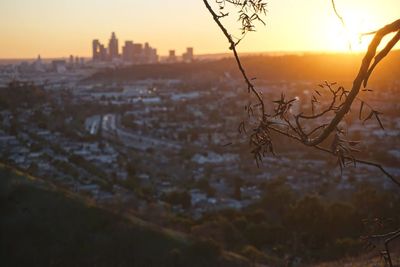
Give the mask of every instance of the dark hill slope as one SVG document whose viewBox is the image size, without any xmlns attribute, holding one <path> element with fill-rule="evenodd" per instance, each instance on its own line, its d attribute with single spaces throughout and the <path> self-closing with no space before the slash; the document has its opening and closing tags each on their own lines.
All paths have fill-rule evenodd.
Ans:
<svg viewBox="0 0 400 267">
<path fill-rule="evenodd" d="M 39 179 L 31 177 L 0 166 L 0 252 L 1 266 L 190 266 L 246 266 L 246 261 L 242 259 L 233 257 L 226 253 L 219 254 L 217 249 L 205 242 L 195 241 L 181 235 L 140 221 L 136 218 L 130 219 L 92 205 L 80 197 L 63 191 Z"/>
</svg>

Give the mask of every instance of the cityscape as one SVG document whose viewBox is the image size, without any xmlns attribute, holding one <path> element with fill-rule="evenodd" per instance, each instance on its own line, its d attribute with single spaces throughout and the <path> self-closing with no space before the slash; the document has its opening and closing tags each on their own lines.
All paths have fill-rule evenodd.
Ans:
<svg viewBox="0 0 400 267">
<path fill-rule="evenodd" d="M 51 80 L 51 73 L 65 74 L 82 78 L 89 73 L 108 67 L 122 67 L 131 65 L 150 64 L 160 64 L 187 63 L 191 63 L 195 61 L 194 49 L 190 47 L 180 56 L 177 55 L 175 50 L 170 50 L 168 56 L 160 58 L 155 48 L 151 47 L 148 43 L 142 44 L 131 41 L 126 41 L 120 54 L 119 42 L 114 32 L 112 32 L 108 47 L 100 43 L 97 39 L 92 41 L 92 58 L 90 59 L 78 56 L 70 55 L 68 59 L 43 59 L 39 54 L 36 59 L 32 61 L 20 60 L 13 64 L 6 64 L 0 65 L 2 70 L 0 74 L 0 84 L 6 85 L 10 78 L 22 81 L 32 81 L 32 78 L 40 80 L 39 84 Z M 41 73 L 45 75 L 37 77 L 36 73 Z M 24 78 L 20 77 L 23 73 Z"/>
<path fill-rule="evenodd" d="M 206 216 L 232 209 L 240 214 L 254 208 L 268 196 L 265 185 L 286 182 L 296 195 L 317 194 L 335 199 L 336 192 L 340 192 L 341 199 L 350 198 L 361 184 L 368 182 L 389 191 L 395 190 L 390 180 L 383 179 L 378 168 L 362 165 L 345 168 L 342 174 L 331 157 L 301 147 L 291 142 L 281 142 L 279 156 L 266 156 L 261 167 L 257 167 L 246 140 L 237 132 L 237 126 L 243 116 L 243 108 L 249 101 L 239 79 L 225 66 L 232 66 L 232 59 L 201 62 L 152 65 L 150 72 L 140 64 L 110 70 L 91 67 L 89 62 L 73 61 L 61 72 L 56 60 L 46 66 L 39 58 L 32 66 L 35 70 L 7 65 L 0 67 L 3 87 L 1 93 L 0 132 L 1 161 L 14 168 L 46 180 L 69 191 L 91 199 L 100 205 L 125 205 L 139 217 L 176 230 L 187 232 L 189 225 L 174 223 L 170 216 L 182 217 L 199 226 Z M 347 119 L 352 122 L 348 130 L 355 138 L 364 140 L 360 148 L 364 156 L 383 161 L 391 172 L 399 175 L 399 137 L 400 121 L 396 114 L 396 103 L 389 105 L 391 97 L 399 93 L 400 81 L 387 79 L 373 84 L 374 94 L 363 93 L 365 100 L 385 114 L 382 120 L 386 130 L 381 129 L 378 123 L 369 122 L 365 125 L 354 116 Z M 280 88 L 285 87 L 285 93 L 304 99 L 299 108 L 311 109 L 307 98 L 315 86 L 311 76 L 308 81 L 295 80 L 281 81 L 278 74 L 268 73 L 276 78 L 257 79 L 264 97 L 277 100 Z M 288 60 L 294 64 L 303 57 L 292 60 L 290 56 L 283 56 L 280 60 Z M 221 66 L 210 75 L 207 70 L 216 65 Z M 219 112 L 219 107 L 230 107 L 223 114 Z M 159 75 L 166 70 L 176 70 L 171 74 Z M 265 64 L 277 58 L 264 57 Z"/>
<path fill-rule="evenodd" d="M 400 243 L 394 241 L 388 249 L 381 237 L 394 234 L 400 223 L 400 195 L 396 180 L 400 175 L 400 118 L 399 114 L 400 72 L 400 50 L 395 49 L 373 64 L 370 80 L 357 94 L 351 107 L 331 135 L 318 145 L 305 146 L 307 133 L 325 129 L 347 100 L 361 62 L 365 61 L 364 52 L 309 52 L 239 53 L 236 49 L 247 34 L 262 9 L 253 9 L 245 5 L 239 12 L 239 25 L 246 32 L 241 39 L 223 31 L 220 38 L 228 37 L 227 51 L 232 53 L 200 53 L 201 43 L 178 40 L 187 48 L 182 52 L 159 43 L 139 32 L 133 39 L 120 40 L 120 27 L 109 33 L 109 40 L 101 40 L 94 31 L 81 55 L 49 58 L 43 53 L 32 59 L 0 59 L 0 198 L 4 213 L 0 222 L 0 254 L 6 266 L 149 266 L 282 267 L 397 266 L 400 262 Z M 243 2 L 216 1 L 214 22 L 234 14 L 225 11 L 225 4 L 237 9 Z M 264 135 L 260 136 L 256 118 L 261 99 L 265 104 L 262 109 Z M 310 125 L 298 126 L 306 118 L 314 119 Z M 263 150 L 258 150 L 257 142 L 265 142 Z M 371 236 L 381 238 L 368 244 Z M 244 16 L 252 9 L 256 16 Z M 293 138 L 293 132 L 304 138 Z"/>
<path fill-rule="evenodd" d="M 97 39 L 93 41 L 92 46 L 93 54 L 92 58 L 93 62 L 100 62 L 113 61 L 118 62 L 122 61 L 127 63 L 140 64 L 152 64 L 160 62 L 159 57 L 157 53 L 157 49 L 151 47 L 148 43 L 142 44 L 131 41 L 126 41 L 122 49 L 122 53 L 119 52 L 119 42 L 117 38 L 115 33 L 113 32 L 109 41 L 108 48 L 103 45 Z M 194 58 L 193 48 L 189 47 L 185 53 L 181 56 L 180 60 L 184 62 L 193 62 Z M 164 62 L 171 63 L 176 63 L 178 60 L 175 50 L 170 50 L 167 58 L 165 58 Z"/>
</svg>

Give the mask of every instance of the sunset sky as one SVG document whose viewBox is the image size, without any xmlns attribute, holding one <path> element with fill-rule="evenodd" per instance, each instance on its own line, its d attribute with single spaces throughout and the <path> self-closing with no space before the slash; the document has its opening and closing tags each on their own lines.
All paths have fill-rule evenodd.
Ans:
<svg viewBox="0 0 400 267">
<path fill-rule="evenodd" d="M 187 46 L 194 46 L 196 54 L 227 52 L 227 43 L 205 8 L 202 0 L 29 0 L 0 0 L 0 32 L 2 36 L 0 46 L 0 58 L 32 58 L 40 54 L 44 57 L 66 57 L 70 55 L 91 56 L 91 39 L 99 39 L 106 45 L 112 31 L 116 32 L 121 47 L 125 39 L 141 43 L 148 41 L 152 46 L 157 48 L 160 55 L 166 55 L 169 49 L 176 49 L 178 54 L 182 53 Z M 348 40 L 351 40 L 354 52 L 366 47 L 367 39 L 360 45 L 356 34 L 361 32 L 370 31 L 400 18 L 400 0 L 336 0 L 337 7 L 349 27 L 344 29 L 333 12 L 330 0 L 268 0 L 267 26 L 258 25 L 257 32 L 248 35 L 239 50 L 245 52 L 280 51 L 348 51 Z M 237 29 L 239 25 L 228 19 L 227 26 L 231 29 Z"/>
</svg>

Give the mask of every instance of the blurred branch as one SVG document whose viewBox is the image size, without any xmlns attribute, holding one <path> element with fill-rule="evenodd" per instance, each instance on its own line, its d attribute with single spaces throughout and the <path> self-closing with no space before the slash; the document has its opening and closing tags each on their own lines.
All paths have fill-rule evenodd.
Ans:
<svg viewBox="0 0 400 267">
<path fill-rule="evenodd" d="M 345 22 L 343 18 L 338 11 L 336 7 L 336 5 L 335 0 L 331 0 L 332 6 L 333 9 L 335 14 L 340 21 L 343 27 L 346 31 L 347 32 L 348 30 Z M 349 50 L 352 50 L 352 47 L 351 42 L 349 38 L 349 36 L 347 36 L 347 39 Z"/>
<path fill-rule="evenodd" d="M 338 18 L 341 22 L 344 28 L 346 28 L 346 25 L 343 18 L 339 13 L 336 7 L 335 0 L 331 0 L 332 6 L 335 13 Z"/>
</svg>

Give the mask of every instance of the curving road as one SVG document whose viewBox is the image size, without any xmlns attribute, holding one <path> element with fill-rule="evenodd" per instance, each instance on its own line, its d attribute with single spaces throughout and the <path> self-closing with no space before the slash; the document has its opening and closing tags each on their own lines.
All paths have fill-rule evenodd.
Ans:
<svg viewBox="0 0 400 267">
<path fill-rule="evenodd" d="M 135 133 L 128 129 L 122 127 L 119 123 L 118 118 L 116 114 L 108 114 L 103 116 L 102 127 L 103 135 L 108 138 L 119 139 L 125 146 L 144 151 L 150 148 L 158 149 L 179 150 L 183 147 L 175 142 L 166 140 L 162 140 L 155 138 L 147 136 L 140 135 Z"/>
</svg>

